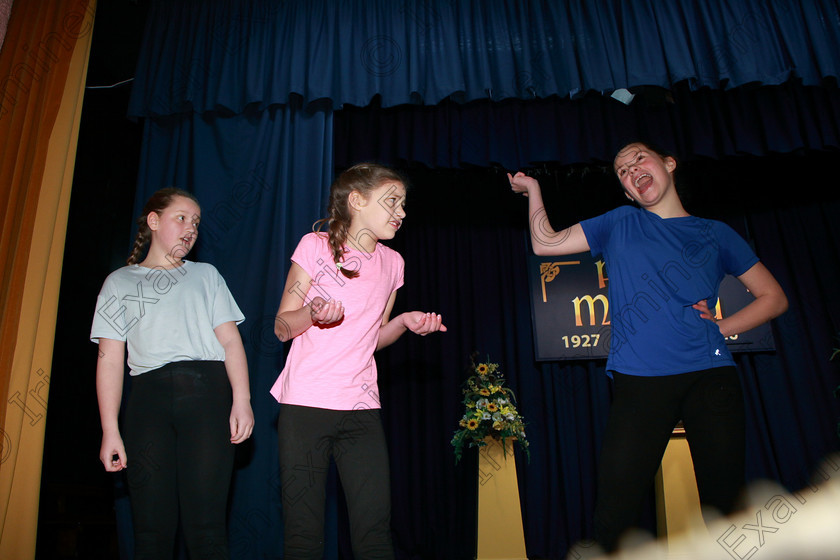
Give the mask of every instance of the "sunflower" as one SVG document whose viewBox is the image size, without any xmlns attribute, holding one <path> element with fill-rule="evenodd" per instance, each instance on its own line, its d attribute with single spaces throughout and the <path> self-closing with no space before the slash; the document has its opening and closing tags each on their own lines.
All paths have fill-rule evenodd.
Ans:
<svg viewBox="0 0 840 560">
<path fill-rule="evenodd" d="M 521 446 L 529 458 L 528 443 L 523 433 L 524 420 L 516 409 L 513 393 L 505 385 L 504 377 L 500 374 L 498 364 L 492 363 L 489 360 L 483 363 L 471 362 L 468 377 L 464 382 L 462 388 L 465 413 L 458 423 L 460 429 L 456 431 L 451 442 L 455 449 L 456 464 L 460 459 L 465 448 L 485 446 L 487 436 L 503 441 L 507 438 L 515 436 L 517 444 Z"/>
</svg>

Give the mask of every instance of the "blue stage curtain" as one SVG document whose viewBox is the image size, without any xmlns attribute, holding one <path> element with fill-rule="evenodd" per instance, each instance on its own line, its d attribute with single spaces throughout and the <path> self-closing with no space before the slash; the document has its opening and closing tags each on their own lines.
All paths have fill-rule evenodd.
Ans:
<svg viewBox="0 0 840 560">
<path fill-rule="evenodd" d="M 143 120 L 144 139 L 136 206 L 158 187 L 174 185 L 197 193 L 204 217 L 195 258 L 217 265 L 248 318 L 241 328 L 249 358 L 257 430 L 239 451 L 231 508 L 231 541 L 234 558 L 280 558 L 282 547 L 276 448 L 276 404 L 267 393 L 284 360 L 284 349 L 273 336 L 273 323 L 293 245 L 325 211 L 326 190 L 335 170 L 362 159 L 445 167 L 501 165 L 509 170 L 548 162 L 573 163 L 611 160 L 614 142 L 637 133 L 661 139 L 680 154 L 715 156 L 838 146 L 836 87 L 819 88 L 838 76 L 838 1 L 588 1 L 372 0 L 368 2 L 239 0 L 152 2 L 128 114 Z M 518 457 L 529 556 L 560 559 L 574 542 L 588 535 L 600 434 L 609 402 L 609 386 L 600 363 L 534 364 L 525 273 L 525 224 L 509 216 L 525 212 L 509 199 L 504 174 L 469 188 L 412 171 L 419 177 L 409 198 L 408 221 L 392 245 L 406 256 L 406 282 L 394 312 L 417 308 L 442 312 L 451 332 L 424 338 L 407 335 L 380 355 L 384 413 L 394 469 L 394 531 L 400 558 L 470 558 L 474 550 L 475 457 L 456 467 L 448 444 L 460 413 L 458 388 L 470 353 L 476 349 L 502 364 L 530 424 L 533 460 L 528 466 Z M 814 270 L 821 255 L 837 256 L 806 217 L 788 209 L 762 218 L 753 233 L 763 258 L 794 233 L 799 241 L 779 253 L 780 273 L 791 298 L 810 302 L 779 322 L 779 355 L 747 358 L 740 363 L 750 392 L 750 477 L 768 476 L 793 487 L 831 444 L 825 426 L 836 410 L 826 393 L 830 371 L 817 352 L 830 336 L 801 340 L 801 325 L 837 325 L 837 299 L 818 277 L 800 280 L 800 267 Z M 624 86 L 639 91 L 638 104 L 627 107 L 602 96 Z M 789 253 L 822 242 L 801 265 Z M 677 104 L 655 99 L 657 87 L 670 90 Z M 376 99 L 375 111 L 354 115 L 351 106 L 364 107 Z M 439 216 L 452 211 L 446 221 L 425 221 L 418 216 Z M 750 85 L 777 86 L 775 96 Z M 812 292 L 833 304 L 821 310 Z"/>
<path fill-rule="evenodd" d="M 546 98 L 553 95 L 568 97 L 644 85 L 668 88 L 684 80 L 692 88 L 726 89 L 752 83 L 776 85 L 797 77 L 807 85 L 817 85 L 824 77 L 840 77 L 840 34 L 837 23 L 840 11 L 837 0 L 716 0 L 700 2 L 693 0 L 571 0 L 559 3 L 536 0 L 483 1 L 424 0 L 345 2 L 330 0 L 233 0 L 226 2 L 154 2 L 150 11 L 146 45 L 140 55 L 130 113 L 142 115 L 165 114 L 189 110 L 201 113 L 222 108 L 238 113 L 252 102 L 262 107 L 287 103 L 291 94 L 301 95 L 305 103 L 328 98 L 334 107 L 365 106 L 378 94 L 384 107 L 408 103 L 436 104 L 450 96 L 460 101 Z"/>
<path fill-rule="evenodd" d="M 268 394 L 283 364 L 284 348 L 274 334 L 274 319 L 282 294 L 291 254 L 300 238 L 324 213 L 332 170 L 332 113 L 290 105 L 275 105 L 261 110 L 248 108 L 243 114 L 194 113 L 146 119 L 136 198 L 137 215 L 150 194 L 161 187 L 174 186 L 194 193 L 201 203 L 202 217 L 196 249 L 187 258 L 216 265 L 247 319 L 239 326 L 248 357 L 251 381 L 252 401 L 256 424 L 252 438 L 237 448 L 237 464 L 231 499 L 230 523 L 231 549 L 234 558 L 279 558 L 282 552 L 282 533 L 279 466 L 277 456 L 277 402 Z"/>
</svg>

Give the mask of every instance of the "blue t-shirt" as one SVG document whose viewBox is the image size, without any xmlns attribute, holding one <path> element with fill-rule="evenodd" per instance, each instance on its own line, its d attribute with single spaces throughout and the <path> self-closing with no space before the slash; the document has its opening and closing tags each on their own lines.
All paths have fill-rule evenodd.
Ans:
<svg viewBox="0 0 840 560">
<path fill-rule="evenodd" d="M 631 206 L 622 206 L 603 215 L 580 222 L 593 256 L 602 255 L 607 265 L 609 303 L 611 319 L 611 345 L 606 369 L 632 375 L 653 376 L 670 375 L 735 364 L 716 323 L 700 317 L 691 306 L 704 298 L 712 309 L 717 302 L 719 285 L 727 273 L 738 277 L 759 261 L 747 242 L 725 223 L 691 216 L 664 219 L 649 211 Z"/>
</svg>

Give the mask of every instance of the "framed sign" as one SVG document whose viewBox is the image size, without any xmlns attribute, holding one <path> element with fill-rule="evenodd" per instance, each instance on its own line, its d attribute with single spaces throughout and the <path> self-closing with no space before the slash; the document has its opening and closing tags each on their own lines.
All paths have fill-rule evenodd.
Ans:
<svg viewBox="0 0 840 560">
<path fill-rule="evenodd" d="M 608 278 L 606 266 L 603 260 L 596 260 L 588 252 L 558 257 L 542 257 L 531 254 L 528 258 L 528 266 L 536 360 L 543 361 L 607 358 L 611 342 L 610 311 L 607 286 Z M 752 301 L 753 297 L 737 279 L 727 275 L 721 284 L 716 312 L 718 318 L 730 315 Z M 769 322 L 749 331 L 726 339 L 731 352 L 756 351 L 773 351 L 775 346 Z"/>
</svg>

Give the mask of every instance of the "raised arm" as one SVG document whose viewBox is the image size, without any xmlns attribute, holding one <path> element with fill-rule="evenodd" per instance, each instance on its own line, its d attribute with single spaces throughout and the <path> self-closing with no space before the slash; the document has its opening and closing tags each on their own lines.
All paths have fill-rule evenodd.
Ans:
<svg viewBox="0 0 840 560">
<path fill-rule="evenodd" d="M 513 191 L 522 194 L 529 199 L 529 226 L 534 253 L 541 256 L 556 255 L 566 255 L 584 252 L 589 250 L 589 246 L 582 228 L 579 223 L 556 232 L 549 222 L 544 206 L 540 186 L 537 180 L 518 171 L 515 175 L 508 174 L 508 178 Z"/>
<path fill-rule="evenodd" d="M 118 420 L 123 388 L 124 365 L 125 359 L 125 342 L 111 339 L 99 338 L 99 352 L 96 371 L 96 386 L 102 431 L 103 432 L 99 457 L 106 471 L 113 472 L 120 471 L 128 466 L 124 444 L 120 432 Z"/>
<path fill-rule="evenodd" d="M 785 294 L 773 275 L 760 261 L 754 265 L 738 278 L 755 298 L 752 302 L 735 313 L 716 322 L 723 336 L 728 337 L 748 331 L 780 315 L 788 309 L 788 301 Z M 692 306 L 701 312 L 701 317 L 714 321 L 715 317 L 708 307 L 705 301 Z"/>
<path fill-rule="evenodd" d="M 241 443 L 250 437 L 254 426 L 254 418 L 250 400 L 250 388 L 247 361 L 240 334 L 235 322 L 231 321 L 220 324 L 214 330 L 215 334 L 225 351 L 225 366 L 232 391 L 233 400 L 230 417 L 230 424 L 231 442 L 235 444 Z"/>
<path fill-rule="evenodd" d="M 344 317 L 344 310 L 341 303 L 334 300 L 327 301 L 320 297 L 316 297 L 307 303 L 305 299 L 310 286 L 311 279 L 304 269 L 295 263 L 291 264 L 280 305 L 276 316 L 274 332 L 281 341 L 285 342 L 301 334 L 314 324 L 328 325 L 339 322 Z"/>
</svg>

